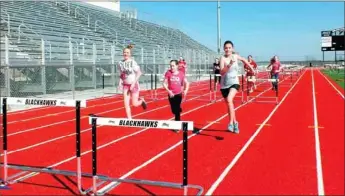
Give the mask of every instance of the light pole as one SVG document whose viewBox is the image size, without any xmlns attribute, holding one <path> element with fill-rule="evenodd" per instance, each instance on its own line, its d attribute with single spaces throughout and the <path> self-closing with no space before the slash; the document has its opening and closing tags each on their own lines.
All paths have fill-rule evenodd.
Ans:
<svg viewBox="0 0 345 196">
<path fill-rule="evenodd" d="M 218 0 L 217 3 L 217 43 L 218 51 L 218 55 L 220 55 L 221 42 L 220 31 L 220 0 Z"/>
</svg>

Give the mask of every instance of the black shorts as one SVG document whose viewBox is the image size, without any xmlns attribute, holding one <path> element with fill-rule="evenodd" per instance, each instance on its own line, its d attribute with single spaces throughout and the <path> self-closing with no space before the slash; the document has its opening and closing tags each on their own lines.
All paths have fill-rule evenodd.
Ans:
<svg viewBox="0 0 345 196">
<path fill-rule="evenodd" d="M 223 98 L 227 98 L 231 88 L 235 88 L 238 92 L 240 88 L 240 85 L 239 84 L 235 84 L 233 85 L 228 88 L 224 89 L 220 89 L 222 94 Z"/>
</svg>

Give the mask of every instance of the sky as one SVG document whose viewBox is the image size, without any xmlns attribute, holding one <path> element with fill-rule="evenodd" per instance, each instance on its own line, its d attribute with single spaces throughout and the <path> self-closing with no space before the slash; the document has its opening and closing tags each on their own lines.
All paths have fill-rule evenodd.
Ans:
<svg viewBox="0 0 345 196">
<path fill-rule="evenodd" d="M 316 59 L 322 59 L 321 44 L 321 31 L 344 27 L 344 2 L 229 2 L 221 2 L 220 21 L 221 42 L 223 44 L 225 40 L 231 40 L 234 44 L 235 49 L 243 56 L 252 55 L 259 61 L 267 60 L 274 55 L 278 55 L 281 60 L 297 60 Z M 190 36 L 197 41 L 205 45 L 211 49 L 217 51 L 217 1 L 203 2 L 129 2 L 124 1 L 120 3 L 121 7 L 121 11 L 130 7 L 138 10 L 138 19 L 148 20 L 156 23 L 178 28 Z M 325 52 L 325 59 L 334 60 L 334 52 Z M 341 55 L 345 52 L 337 52 Z"/>
</svg>

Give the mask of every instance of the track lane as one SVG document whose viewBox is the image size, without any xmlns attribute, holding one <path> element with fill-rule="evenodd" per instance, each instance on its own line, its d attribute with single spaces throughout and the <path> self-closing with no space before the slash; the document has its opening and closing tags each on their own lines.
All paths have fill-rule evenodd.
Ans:
<svg viewBox="0 0 345 196">
<path fill-rule="evenodd" d="M 326 195 L 344 195 L 344 132 L 345 128 L 344 121 L 344 99 L 337 94 L 333 88 L 324 78 L 321 72 L 314 70 L 315 92 L 317 96 L 316 101 L 318 113 L 319 131 L 323 170 L 324 184 L 324 190 Z"/>
</svg>

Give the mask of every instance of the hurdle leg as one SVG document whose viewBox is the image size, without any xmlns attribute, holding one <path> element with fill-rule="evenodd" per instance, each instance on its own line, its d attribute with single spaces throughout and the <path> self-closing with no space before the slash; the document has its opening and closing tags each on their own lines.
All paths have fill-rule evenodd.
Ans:
<svg viewBox="0 0 345 196">
<path fill-rule="evenodd" d="M 157 95 L 157 79 L 158 77 L 156 73 L 155 75 L 155 92 L 154 90 L 155 94 L 155 100 L 158 100 Z"/>
<path fill-rule="evenodd" d="M 249 88 L 248 81 L 248 77 L 246 77 L 247 93 L 247 103 L 249 100 L 249 95 L 250 97 Z"/>
<path fill-rule="evenodd" d="M 242 84 L 241 100 L 243 104 L 244 102 L 244 77 L 243 73 L 241 78 Z"/>
<path fill-rule="evenodd" d="M 188 194 L 188 187 L 186 186 L 184 186 L 184 196 L 187 196 Z"/>
<path fill-rule="evenodd" d="M 217 98 L 216 99 L 217 89 L 217 84 L 219 83 L 216 83 L 214 91 L 214 100 L 212 101 L 216 102 Z"/>
<path fill-rule="evenodd" d="M 83 195 L 86 194 L 82 189 L 81 174 L 81 161 L 79 156 L 77 159 L 77 177 L 78 189 Z"/>
<path fill-rule="evenodd" d="M 217 90 L 218 80 L 217 76 L 218 77 L 216 73 L 214 76 L 214 86 L 213 90 L 215 91 L 213 91 L 214 97 L 214 102 L 216 102 L 216 96 Z"/>
<path fill-rule="evenodd" d="M 188 177 L 188 124 L 184 122 L 182 125 L 183 137 L 183 160 L 182 158 L 183 165 L 182 163 L 183 169 L 183 175 L 182 184 L 184 188 L 184 194 L 185 196 L 187 195 Z"/>
<path fill-rule="evenodd" d="M 276 91 L 276 103 L 277 105 L 279 101 L 278 98 L 278 93 L 279 89 L 278 91 L 279 87 L 279 84 L 278 79 L 276 83 L 277 83 L 276 86 L 277 84 Z"/>
<path fill-rule="evenodd" d="M 210 88 L 209 92 L 210 102 L 212 102 L 212 76 L 210 73 L 209 78 L 209 88 Z"/>
<path fill-rule="evenodd" d="M 2 104 L 2 109 L 3 127 L 3 144 L 4 162 L 4 178 L 3 180 L 5 185 L 7 182 L 8 178 L 7 155 L 7 98 L 3 98 Z"/>
<path fill-rule="evenodd" d="M 97 192 L 97 176 L 93 176 L 93 193 L 96 194 Z"/>
<path fill-rule="evenodd" d="M 96 120 L 98 119 L 94 118 L 92 120 L 92 164 L 93 186 L 92 185 L 93 193 L 96 194 L 97 192 L 97 136 L 96 131 L 97 127 Z"/>
<path fill-rule="evenodd" d="M 154 79 L 153 80 L 153 76 L 152 72 L 150 76 L 151 78 L 151 90 L 150 88 L 151 99 L 154 100 L 155 99 L 154 96 L 154 89 L 153 85 Z"/>
<path fill-rule="evenodd" d="M 81 156 L 80 149 L 81 145 L 80 134 L 80 101 L 77 101 L 76 104 L 76 148 L 77 166 L 77 179 L 78 187 L 79 191 L 83 194 L 87 194 L 84 192 L 83 192 L 82 188 L 81 175 L 82 177 L 81 170 L 81 161 L 80 154 Z"/>
<path fill-rule="evenodd" d="M 4 184 L 8 183 L 7 182 L 8 174 L 7 159 L 7 150 L 4 150 L 4 177 L 3 181 L 4 179 Z"/>
<path fill-rule="evenodd" d="M 79 192 L 83 195 L 85 195 L 89 193 L 91 189 L 91 188 L 88 189 L 84 191 L 82 187 L 82 176 L 81 157 L 81 153 L 80 146 L 81 148 L 80 131 L 80 101 L 77 101 L 76 110 L 77 123 L 76 124 L 76 143 L 77 149 L 76 147 L 77 167 L 77 180 Z M 92 150 L 93 156 L 95 152 L 96 140 L 96 136 L 95 132 L 96 126 L 96 119 L 92 119 Z M 96 159 L 95 161 L 93 157 L 92 164 L 93 168 L 93 179 L 95 176 L 95 169 Z M 97 186 L 95 186 L 95 182 L 93 182 L 93 185 L 92 190 L 94 193 L 95 194 L 97 190 Z M 95 116 L 94 114 L 90 114 L 90 116 Z"/>
<path fill-rule="evenodd" d="M 212 93 L 213 92 L 209 91 L 209 97 L 211 103 L 212 101 Z"/>
<path fill-rule="evenodd" d="M 293 81 L 292 74 L 291 72 L 290 77 L 290 82 L 291 80 L 290 86 L 292 86 Z"/>
</svg>

